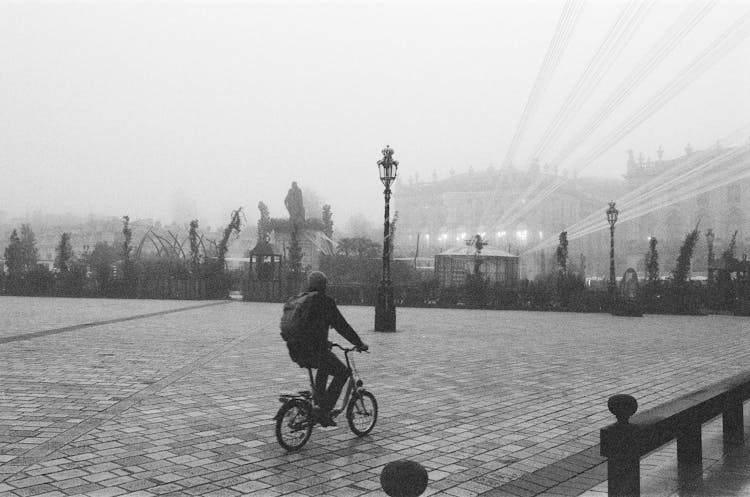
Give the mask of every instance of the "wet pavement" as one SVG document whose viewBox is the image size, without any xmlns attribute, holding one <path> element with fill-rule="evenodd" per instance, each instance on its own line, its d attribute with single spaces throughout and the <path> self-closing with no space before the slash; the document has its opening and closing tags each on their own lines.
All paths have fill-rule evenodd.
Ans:
<svg viewBox="0 0 750 497">
<path fill-rule="evenodd" d="M 373 351 L 354 357 L 367 387 L 376 395 L 380 408 L 378 423 L 371 435 L 358 440 L 340 417 L 338 428 L 314 429 L 311 440 L 299 454 L 288 454 L 275 443 L 272 417 L 278 408 L 278 392 L 307 387 L 307 372 L 291 364 L 278 332 L 280 304 L 212 302 L 0 298 L 0 495 L 30 496 L 279 495 L 383 496 L 378 479 L 384 463 L 399 459 L 414 459 L 429 469 L 430 483 L 424 495 L 478 496 L 605 495 L 606 467 L 598 453 L 598 429 L 614 420 L 605 405 L 608 397 L 619 392 L 634 395 L 643 409 L 750 368 L 750 320 L 732 316 L 623 318 L 603 314 L 539 313 L 399 308 L 397 333 L 372 332 L 374 313 L 371 307 L 342 307 L 342 311 Z M 704 462 L 696 480 L 678 482 L 672 446 L 642 459 L 643 495 L 750 495 L 748 453 L 742 447 L 727 455 L 711 439 L 713 424 L 705 428 Z"/>
</svg>

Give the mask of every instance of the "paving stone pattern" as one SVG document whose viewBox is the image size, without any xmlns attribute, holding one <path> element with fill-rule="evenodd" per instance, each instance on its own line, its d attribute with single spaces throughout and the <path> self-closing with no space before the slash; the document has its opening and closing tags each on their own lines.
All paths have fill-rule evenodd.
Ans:
<svg viewBox="0 0 750 497">
<path fill-rule="evenodd" d="M 286 454 L 275 442 L 272 418 L 279 406 L 277 392 L 307 387 L 307 372 L 291 364 L 278 332 L 280 305 L 236 302 L 83 328 L 0 344 L 0 495 L 27 496 L 279 495 L 382 496 L 378 475 L 388 461 L 406 458 L 421 462 L 429 471 L 430 484 L 424 495 L 475 496 L 577 495 L 600 490 L 607 473 L 597 450 L 599 428 L 613 421 L 605 400 L 617 392 L 634 394 L 642 410 L 750 367 L 750 321 L 732 316 L 623 318 L 608 315 L 424 309 L 398 309 L 398 333 L 373 333 L 373 308 L 342 307 L 343 313 L 371 346 L 372 353 L 355 356 L 366 385 L 377 397 L 380 408 L 379 422 L 370 436 L 358 440 L 340 417 L 337 429 L 315 429 L 308 445 L 298 454 Z M 33 320 L 28 330 L 53 329 L 59 299 L 0 299 L 0 307 L 30 307 L 2 317 L 17 335 L 24 332 L 24 317 L 45 313 L 43 326 Z M 71 326 L 77 312 L 85 322 L 113 317 L 92 311 L 100 300 L 66 300 L 58 327 Z M 157 311 L 148 301 L 117 301 L 119 317 Z M 197 304 L 168 302 L 161 310 Z"/>
<path fill-rule="evenodd" d="M 137 315 L 196 306 L 196 301 L 156 300 L 130 300 L 125 306 L 122 299 L 37 298 L 0 296 L 0 338 L 42 331 L 95 322 L 129 317 Z"/>
</svg>

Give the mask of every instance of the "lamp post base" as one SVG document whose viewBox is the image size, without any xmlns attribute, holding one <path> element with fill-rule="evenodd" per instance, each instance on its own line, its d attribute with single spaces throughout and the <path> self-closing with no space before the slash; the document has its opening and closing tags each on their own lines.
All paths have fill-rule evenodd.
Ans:
<svg viewBox="0 0 750 497">
<path fill-rule="evenodd" d="M 376 300 L 375 313 L 375 331 L 388 332 L 396 332 L 396 310 L 393 289 L 391 282 L 381 281 L 378 287 Z"/>
</svg>

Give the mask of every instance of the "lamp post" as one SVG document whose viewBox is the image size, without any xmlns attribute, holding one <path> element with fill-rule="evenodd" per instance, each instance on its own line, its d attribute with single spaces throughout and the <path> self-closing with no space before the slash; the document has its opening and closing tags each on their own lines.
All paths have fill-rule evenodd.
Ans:
<svg viewBox="0 0 750 497">
<path fill-rule="evenodd" d="M 713 247 L 715 236 L 712 229 L 708 229 L 706 233 L 707 247 L 707 266 L 708 285 L 710 286 L 712 283 L 713 270 L 712 269 L 714 262 L 714 254 Z"/>
<path fill-rule="evenodd" d="M 385 199 L 384 222 L 383 263 L 382 279 L 378 287 L 375 311 L 375 331 L 391 332 L 396 330 L 396 313 L 392 283 L 390 277 L 390 269 L 391 247 L 389 206 L 391 193 L 390 187 L 397 175 L 398 161 L 393 159 L 394 151 L 388 145 L 382 151 L 383 158 L 377 162 L 381 181 L 385 187 L 384 193 Z"/>
<path fill-rule="evenodd" d="M 615 273 L 614 248 L 614 236 L 615 224 L 617 220 L 619 212 L 615 207 L 615 201 L 609 201 L 609 207 L 606 212 L 608 222 L 610 226 L 610 269 L 609 292 L 611 306 L 614 308 L 615 298 L 615 284 L 616 280 Z"/>
<path fill-rule="evenodd" d="M 708 229 L 706 233 L 707 247 L 708 251 L 707 256 L 707 278 L 708 300 L 709 305 L 713 308 L 713 292 L 714 288 L 713 283 L 713 266 L 715 261 L 714 256 L 714 241 L 715 237 L 713 229 Z"/>
</svg>

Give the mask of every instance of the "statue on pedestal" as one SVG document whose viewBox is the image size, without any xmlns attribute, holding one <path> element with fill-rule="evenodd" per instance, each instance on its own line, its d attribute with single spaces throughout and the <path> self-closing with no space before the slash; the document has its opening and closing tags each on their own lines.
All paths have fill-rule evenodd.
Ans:
<svg viewBox="0 0 750 497">
<path fill-rule="evenodd" d="M 302 192 L 295 180 L 289 190 L 285 199 L 285 205 L 289 213 L 292 224 L 297 226 L 303 223 L 305 219 L 305 215 Z"/>
<path fill-rule="evenodd" d="M 640 292 L 637 272 L 632 268 L 628 268 L 624 274 L 620 283 L 619 292 L 619 299 L 617 300 L 613 314 L 623 316 L 630 316 L 641 317 L 643 314 L 641 306 L 639 291 Z"/>
</svg>

